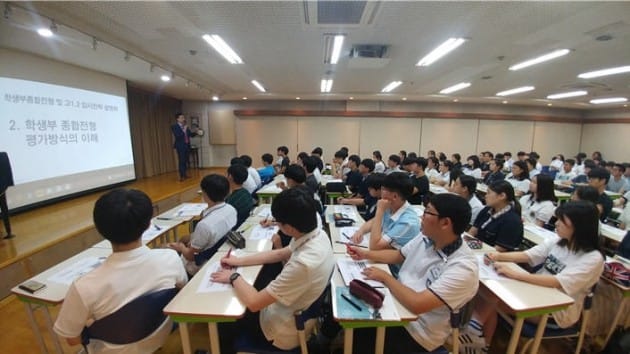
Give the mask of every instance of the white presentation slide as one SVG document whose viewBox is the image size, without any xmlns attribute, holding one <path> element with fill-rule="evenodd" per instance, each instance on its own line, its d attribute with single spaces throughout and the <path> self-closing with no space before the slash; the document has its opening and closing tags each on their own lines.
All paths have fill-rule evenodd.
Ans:
<svg viewBox="0 0 630 354">
<path fill-rule="evenodd" d="M 15 185 L 7 190 L 8 204 L 11 209 L 134 179 L 135 175 L 126 97 L 45 83 L 9 78 L 0 78 L 0 115 L 1 119 L 0 134 L 0 150 L 8 153 L 11 163 Z"/>
</svg>

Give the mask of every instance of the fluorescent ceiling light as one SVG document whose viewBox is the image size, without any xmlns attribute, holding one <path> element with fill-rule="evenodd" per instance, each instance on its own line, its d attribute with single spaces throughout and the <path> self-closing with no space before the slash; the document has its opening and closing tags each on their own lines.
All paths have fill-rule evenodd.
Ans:
<svg viewBox="0 0 630 354">
<path fill-rule="evenodd" d="M 41 36 L 45 37 L 49 37 L 53 36 L 53 32 L 48 28 L 41 28 L 37 30 L 37 33 Z"/>
<path fill-rule="evenodd" d="M 337 64 L 341 54 L 341 51 L 345 37 L 345 35 L 339 34 L 325 34 L 324 37 L 325 40 L 324 45 L 324 64 Z"/>
<path fill-rule="evenodd" d="M 458 47 L 465 42 L 465 38 L 449 38 L 449 39 L 436 48 L 420 60 L 415 66 L 428 66 Z"/>
<path fill-rule="evenodd" d="M 626 102 L 627 100 L 627 98 L 623 97 L 614 97 L 610 98 L 606 98 L 596 99 L 590 100 L 590 103 L 592 104 L 596 104 L 615 103 Z"/>
<path fill-rule="evenodd" d="M 331 91 L 333 83 L 333 80 L 331 79 L 322 79 L 321 82 L 320 87 L 320 91 L 323 93 L 328 93 Z"/>
<path fill-rule="evenodd" d="M 440 94 L 449 94 L 456 91 L 461 90 L 470 86 L 471 84 L 467 82 L 463 82 L 444 89 L 440 91 Z"/>
<path fill-rule="evenodd" d="M 547 61 L 563 56 L 569 53 L 571 51 L 568 49 L 560 49 L 544 55 L 522 62 L 509 67 L 509 70 L 515 71 L 534 65 Z"/>
<path fill-rule="evenodd" d="M 574 91 L 561 93 L 549 95 L 548 94 L 547 99 L 559 99 L 586 95 L 589 93 L 586 91 L 581 90 L 579 91 Z"/>
<path fill-rule="evenodd" d="M 171 80 L 170 76 L 166 75 L 162 75 L 161 78 L 161 80 L 165 82 L 169 82 Z"/>
<path fill-rule="evenodd" d="M 241 58 L 234 51 L 220 36 L 215 34 L 211 35 L 206 34 L 201 37 L 209 44 L 220 54 L 227 60 L 232 64 L 242 64 L 243 62 Z"/>
<path fill-rule="evenodd" d="M 344 41 L 345 36 L 341 35 L 336 35 L 334 38 L 333 47 L 330 62 L 332 64 L 337 64 L 338 61 L 341 53 L 341 49 Z"/>
<path fill-rule="evenodd" d="M 213 95 L 212 98 L 213 101 L 219 101 L 219 97 L 215 95 Z"/>
<path fill-rule="evenodd" d="M 630 66 L 621 66 L 623 67 L 618 67 L 600 70 L 584 73 L 578 75 L 579 78 L 583 78 L 586 79 L 604 76 L 623 73 L 630 72 Z"/>
<path fill-rule="evenodd" d="M 402 84 L 402 81 L 393 81 L 383 88 L 381 92 L 386 93 L 390 92 L 395 89 Z"/>
<path fill-rule="evenodd" d="M 262 92 L 266 92 L 265 88 L 256 80 L 252 80 L 251 82 L 258 90 Z"/>
<path fill-rule="evenodd" d="M 525 92 L 530 91 L 535 89 L 535 87 L 531 86 L 523 86 L 525 87 L 521 87 L 508 90 L 500 92 L 497 93 L 496 96 L 507 96 Z"/>
</svg>

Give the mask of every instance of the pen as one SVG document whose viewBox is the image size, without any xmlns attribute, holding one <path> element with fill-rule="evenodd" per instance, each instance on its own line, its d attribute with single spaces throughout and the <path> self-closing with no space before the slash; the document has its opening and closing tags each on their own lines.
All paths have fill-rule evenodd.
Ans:
<svg viewBox="0 0 630 354">
<path fill-rule="evenodd" d="M 341 297 L 349 303 L 355 308 L 359 311 L 362 311 L 362 308 L 353 301 L 348 297 L 344 294 L 342 292 Z"/>
<path fill-rule="evenodd" d="M 172 218 L 164 217 L 156 217 L 157 220 L 172 220 Z"/>
<path fill-rule="evenodd" d="M 162 228 L 156 224 L 154 224 L 152 225 L 156 228 L 155 229 L 159 231 L 163 229 Z"/>
<path fill-rule="evenodd" d="M 346 239 L 351 240 L 351 238 L 344 232 L 342 232 L 342 234 Z"/>
<path fill-rule="evenodd" d="M 339 241 L 335 241 L 336 243 L 343 244 L 349 246 L 354 246 L 362 248 L 369 248 L 367 247 L 362 245 L 350 243 L 348 242 Z"/>
<path fill-rule="evenodd" d="M 234 268 L 229 265 L 224 263 L 223 263 L 221 265 L 222 268 L 227 269 L 231 269 Z M 229 258 L 232 251 L 232 250 L 231 246 L 230 249 L 229 249 L 225 258 Z"/>
</svg>

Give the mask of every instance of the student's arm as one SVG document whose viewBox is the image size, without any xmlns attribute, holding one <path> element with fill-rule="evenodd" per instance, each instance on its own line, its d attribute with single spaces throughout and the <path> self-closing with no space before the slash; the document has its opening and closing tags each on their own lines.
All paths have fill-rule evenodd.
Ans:
<svg viewBox="0 0 630 354">
<path fill-rule="evenodd" d="M 469 230 L 468 231 L 468 232 L 471 236 L 476 237 L 478 233 L 478 231 L 477 227 L 473 226 L 471 226 Z"/>
<path fill-rule="evenodd" d="M 288 246 L 283 248 L 269 251 L 251 254 L 247 256 L 239 257 L 225 257 L 221 259 L 222 263 L 229 266 L 245 266 L 265 264 L 281 262 L 289 259 L 291 255 L 291 251 Z"/>
<path fill-rule="evenodd" d="M 237 297 L 251 312 L 257 312 L 268 306 L 276 301 L 265 289 L 259 291 L 247 282 L 240 275 L 232 284 Z M 230 276 L 235 272 L 231 269 L 223 269 L 218 272 L 212 274 L 211 277 L 212 281 L 226 284 L 230 282 Z"/>
<path fill-rule="evenodd" d="M 505 263 L 496 263 L 494 266 L 495 270 L 500 274 L 510 278 L 518 280 L 537 285 L 553 288 L 562 288 L 560 283 L 555 276 L 551 275 L 543 274 L 533 274 L 515 269 L 513 265 Z"/>
<path fill-rule="evenodd" d="M 363 239 L 363 235 L 371 231 L 371 226 L 374 220 L 374 218 L 370 220 L 361 225 L 359 228 L 352 237 L 352 241 L 355 243 L 360 243 Z"/>
<path fill-rule="evenodd" d="M 194 259 L 194 255 L 200 251 L 199 249 L 187 246 L 185 243 L 181 242 L 176 242 L 174 243 L 170 243 L 169 242 L 168 247 L 175 250 L 180 253 L 181 253 L 184 258 L 189 261 L 193 261 Z"/>
<path fill-rule="evenodd" d="M 355 260 L 360 260 L 365 259 L 379 263 L 392 264 L 400 264 L 405 260 L 400 250 L 392 249 L 373 250 L 355 246 L 347 246 L 347 252 L 350 257 Z"/>
<path fill-rule="evenodd" d="M 382 237 L 382 223 L 384 214 L 386 210 L 390 209 L 391 205 L 390 200 L 381 199 L 377 201 L 377 206 L 375 216 L 371 219 L 370 238 L 370 249 L 388 249 L 392 248 L 390 244 Z"/>
<path fill-rule="evenodd" d="M 531 261 L 525 252 L 490 252 L 485 255 L 486 259 L 486 264 L 488 261 L 497 262 L 507 262 L 522 263 L 526 263 Z"/>
</svg>

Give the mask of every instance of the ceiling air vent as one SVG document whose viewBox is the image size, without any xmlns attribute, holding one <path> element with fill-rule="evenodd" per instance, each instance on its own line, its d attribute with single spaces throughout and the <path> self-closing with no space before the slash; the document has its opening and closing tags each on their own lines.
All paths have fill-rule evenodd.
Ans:
<svg viewBox="0 0 630 354">
<path fill-rule="evenodd" d="M 341 25 L 352 27 L 356 27 L 364 25 L 371 25 L 374 21 L 380 7 L 380 1 L 335 1 L 327 0 L 309 1 L 303 0 L 304 20 L 306 25 L 321 27 L 337 27 Z"/>
<path fill-rule="evenodd" d="M 385 45 L 363 44 L 355 45 L 351 47 L 350 54 L 350 58 L 383 58 L 387 51 L 387 46 Z"/>
</svg>

